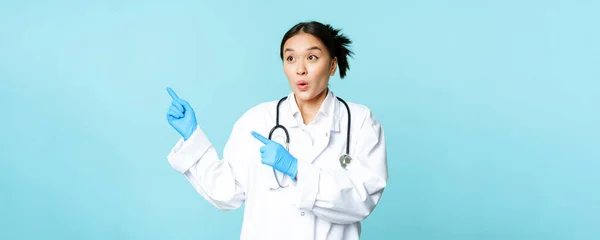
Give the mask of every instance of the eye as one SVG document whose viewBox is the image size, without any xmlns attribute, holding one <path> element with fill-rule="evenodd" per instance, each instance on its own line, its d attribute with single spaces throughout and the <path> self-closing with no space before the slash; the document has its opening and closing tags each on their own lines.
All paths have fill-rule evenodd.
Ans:
<svg viewBox="0 0 600 240">
<path fill-rule="evenodd" d="M 289 56 L 285 59 L 290 62 L 293 61 L 293 57 L 291 56 Z"/>
<path fill-rule="evenodd" d="M 310 55 L 312 56 L 309 56 L 309 60 L 317 60 L 318 58 L 318 57 L 314 55 Z"/>
</svg>

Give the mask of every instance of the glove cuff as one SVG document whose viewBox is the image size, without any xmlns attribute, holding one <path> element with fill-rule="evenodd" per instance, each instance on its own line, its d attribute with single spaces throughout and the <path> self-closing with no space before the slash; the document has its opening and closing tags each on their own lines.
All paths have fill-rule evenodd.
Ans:
<svg viewBox="0 0 600 240">
<path fill-rule="evenodd" d="M 187 141 L 196 130 L 197 128 L 197 124 L 194 124 L 192 127 L 191 131 L 187 134 L 183 136 L 182 136 L 185 142 L 186 141 Z"/>
</svg>

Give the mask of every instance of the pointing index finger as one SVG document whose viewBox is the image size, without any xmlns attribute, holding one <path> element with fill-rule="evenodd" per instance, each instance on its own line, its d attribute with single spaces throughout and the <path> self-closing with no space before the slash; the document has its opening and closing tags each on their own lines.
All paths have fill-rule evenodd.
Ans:
<svg viewBox="0 0 600 240">
<path fill-rule="evenodd" d="M 264 144 L 267 144 L 271 142 L 271 140 L 265 137 L 254 131 L 251 132 L 251 133 L 253 136 Z"/>
<path fill-rule="evenodd" d="M 172 98 L 174 100 L 179 99 L 179 98 L 175 92 L 169 87 L 168 86 L 167 91 Z"/>
</svg>

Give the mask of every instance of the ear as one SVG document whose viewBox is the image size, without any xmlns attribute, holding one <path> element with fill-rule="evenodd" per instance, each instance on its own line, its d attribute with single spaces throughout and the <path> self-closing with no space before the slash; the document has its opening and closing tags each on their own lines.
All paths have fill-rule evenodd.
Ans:
<svg viewBox="0 0 600 240">
<path fill-rule="evenodd" d="M 332 61 L 331 60 L 330 69 L 330 76 L 333 76 L 335 74 L 337 67 L 337 57 L 334 57 Z"/>
</svg>

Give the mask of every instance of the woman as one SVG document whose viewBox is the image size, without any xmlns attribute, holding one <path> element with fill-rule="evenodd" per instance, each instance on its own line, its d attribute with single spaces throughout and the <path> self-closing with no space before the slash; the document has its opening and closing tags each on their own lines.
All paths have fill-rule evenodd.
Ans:
<svg viewBox="0 0 600 240">
<path fill-rule="evenodd" d="M 241 239 L 359 239 L 361 231 L 360 221 L 366 218 L 379 202 L 388 179 L 385 139 L 383 129 L 367 107 L 338 99 L 328 87 L 329 78 L 335 74 L 339 65 L 340 78 L 344 78 L 349 67 L 347 58 L 353 53 L 347 48 L 351 41 L 336 29 L 318 22 L 303 22 L 294 26 L 284 35 L 280 49 L 280 56 L 283 61 L 283 68 L 292 92 L 283 99 L 258 104 L 245 112 L 235 123 L 221 159 L 207 137 L 197 124 L 193 109 L 187 102 L 178 97 L 172 89 L 166 88 L 173 100 L 167 115 L 168 123 L 182 135 L 167 157 L 172 167 L 184 175 L 199 194 L 216 207 L 223 210 L 234 210 L 245 203 Z M 279 124 L 285 128 L 278 127 L 271 132 L 272 128 Z M 345 157 L 347 150 L 351 158 Z"/>
</svg>

